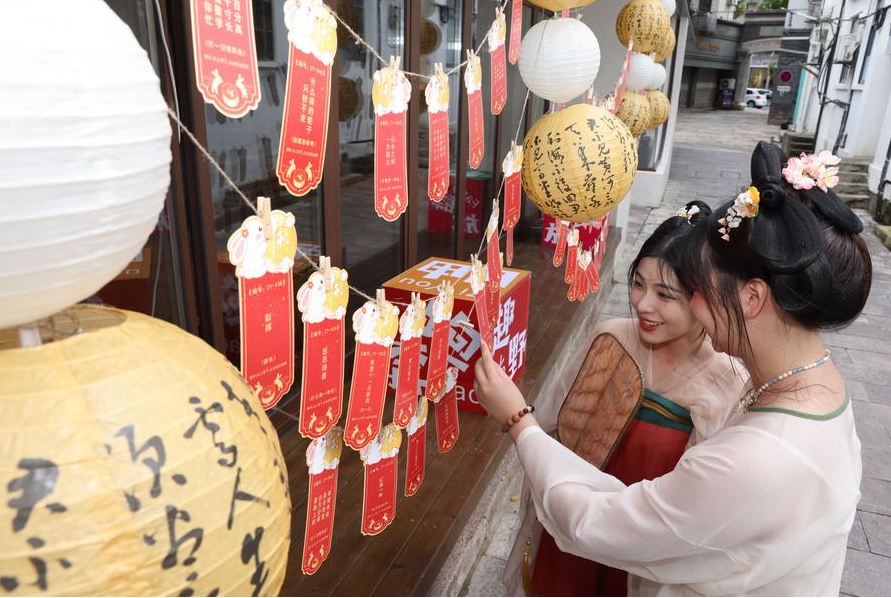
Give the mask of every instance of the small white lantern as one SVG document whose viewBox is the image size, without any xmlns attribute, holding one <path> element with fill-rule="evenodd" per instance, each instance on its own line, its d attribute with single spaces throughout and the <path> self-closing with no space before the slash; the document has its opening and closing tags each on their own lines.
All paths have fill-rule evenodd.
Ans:
<svg viewBox="0 0 891 598">
<path fill-rule="evenodd" d="M 660 89 L 665 82 L 667 75 L 665 67 L 662 64 L 653 62 L 653 75 L 649 85 L 647 85 L 646 89 Z"/>
<path fill-rule="evenodd" d="M 171 129 L 156 72 L 128 26 L 101 0 L 84 0 L 76 2 L 11 2 L 4 5 L 0 31 L 0 131 L 0 328 L 24 324 L 50 315 L 90 296 L 123 270 L 142 247 L 155 226 L 169 186 Z"/>
<path fill-rule="evenodd" d="M 669 16 L 673 16 L 676 11 L 676 0 L 659 0 L 664 5 Z"/>
<path fill-rule="evenodd" d="M 600 48 L 597 38 L 588 26 L 574 18 L 552 18 L 538 23 L 529 29 L 522 41 L 518 64 L 521 77 L 528 88 L 538 96 L 555 103 L 565 103 L 582 94 L 591 86 L 598 73 L 600 64 Z"/>
<path fill-rule="evenodd" d="M 641 53 L 633 52 L 630 61 L 628 74 L 625 83 L 626 88 L 635 91 L 641 90 L 649 88 L 654 78 L 657 74 L 656 65 L 650 55 Z"/>
</svg>

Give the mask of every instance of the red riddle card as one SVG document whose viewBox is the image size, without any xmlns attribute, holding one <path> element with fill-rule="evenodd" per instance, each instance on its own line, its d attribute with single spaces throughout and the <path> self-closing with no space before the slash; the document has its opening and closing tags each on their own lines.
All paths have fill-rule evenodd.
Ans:
<svg viewBox="0 0 891 598">
<path fill-rule="evenodd" d="M 454 301 L 454 287 L 451 283 L 445 282 L 439 286 L 437 295 L 433 301 L 432 310 L 433 324 L 427 366 L 425 395 L 429 400 L 434 400 L 443 392 L 446 382 L 446 371 L 450 339 L 451 323 Z"/>
<path fill-rule="evenodd" d="M 502 254 L 500 253 L 499 236 L 498 232 L 499 228 L 498 213 L 499 207 L 496 199 L 493 205 L 493 210 L 486 229 L 487 243 L 486 286 L 487 313 L 489 317 L 489 325 L 493 329 L 497 326 L 500 314 L 501 282 L 503 273 L 502 266 Z"/>
<path fill-rule="evenodd" d="M 443 72 L 441 63 L 435 63 L 434 68 L 434 74 L 429 81 L 424 91 L 428 110 L 429 132 L 428 148 L 429 152 L 428 165 L 428 198 L 435 202 L 440 202 L 445 196 L 450 183 L 449 168 L 449 122 L 448 111 L 450 94 L 448 78 Z"/>
<path fill-rule="evenodd" d="M 455 446 L 459 436 L 459 426 L 457 400 L 456 385 L 458 377 L 458 368 L 449 368 L 446 387 L 443 393 L 435 403 L 436 426 L 437 432 L 437 448 L 440 453 L 448 452 Z"/>
<path fill-rule="evenodd" d="M 240 118 L 258 106 L 261 97 L 251 1 L 230 2 L 201 0 L 191 0 L 192 41 L 197 85 L 206 103 L 213 104 L 219 112 L 231 118 Z"/>
<path fill-rule="evenodd" d="M 520 173 L 522 168 L 523 154 L 522 145 L 517 145 L 512 140 L 510 149 L 502 163 L 505 185 L 504 216 L 503 229 L 506 233 L 506 247 L 505 251 L 507 266 L 512 264 L 514 247 L 513 240 L 513 231 L 519 220 L 521 213 L 521 181 Z"/>
<path fill-rule="evenodd" d="M 505 49 L 506 31 L 506 22 L 502 7 L 497 7 L 496 15 L 487 37 L 490 56 L 491 80 L 491 87 L 490 110 L 492 115 L 499 115 L 503 109 L 506 102 L 507 91 Z"/>
<path fill-rule="evenodd" d="M 482 98 L 481 92 L 482 86 L 482 75 L 480 59 L 472 50 L 467 50 L 468 61 L 464 73 L 464 81 L 467 95 L 468 109 L 469 144 L 468 165 L 475 170 L 480 164 L 484 154 L 484 132 Z"/>
<path fill-rule="evenodd" d="M 577 268 L 579 241 L 579 233 L 577 229 L 573 228 L 567 233 L 566 252 L 566 265 L 564 281 L 571 284 L 576 276 Z"/>
<path fill-rule="evenodd" d="M 400 341 L 399 360 L 394 405 L 394 423 L 401 429 L 407 426 L 415 412 L 418 394 L 422 336 L 426 322 L 426 305 L 420 298 L 419 294 L 413 292 L 411 302 L 405 309 L 399 320 Z"/>
<path fill-rule="evenodd" d="M 555 267 L 559 266 L 563 263 L 567 246 L 567 239 L 570 228 L 569 222 L 564 220 L 556 220 L 557 233 L 557 237 L 553 264 Z"/>
<path fill-rule="evenodd" d="M 229 259 L 236 267 L 236 275 L 239 281 L 241 350 L 241 372 L 259 399 L 264 409 L 272 408 L 290 388 L 294 380 L 294 315 L 292 295 L 292 269 L 297 246 L 297 239 L 294 215 L 275 209 L 271 212 L 268 225 L 271 229 L 268 239 L 264 231 L 263 219 L 258 216 L 249 216 L 239 229 L 233 233 L 227 243 Z"/>
<path fill-rule="evenodd" d="M 426 422 L 428 415 L 428 400 L 422 396 L 417 402 L 416 410 L 406 429 L 408 437 L 405 485 L 404 492 L 405 496 L 413 496 L 418 490 L 424 478 L 425 468 L 426 442 Z"/>
<path fill-rule="evenodd" d="M 523 0 L 511 0 L 511 20 L 509 44 L 509 52 L 508 59 L 511 64 L 515 64 L 518 62 L 521 46 L 522 26 Z"/>
<path fill-rule="evenodd" d="M 399 57 L 391 57 L 389 65 L 375 72 L 373 76 L 372 97 L 375 114 L 375 167 L 374 171 L 375 189 L 375 209 L 377 214 L 386 221 L 394 221 L 404 212 L 408 204 L 406 152 L 405 138 L 407 109 L 411 94 L 411 84 L 399 67 Z"/>
<path fill-rule="evenodd" d="M 306 520 L 303 547 L 302 570 L 304 574 L 310 575 L 317 572 L 330 553 L 332 544 L 334 519 L 337 500 L 337 485 L 339 460 L 342 452 L 342 427 L 333 427 L 324 435 L 310 442 L 306 454 L 309 478 Z"/>
<path fill-rule="evenodd" d="M 298 291 L 298 308 L 301 313 L 304 326 L 302 381 L 299 430 L 302 437 L 317 438 L 325 435 L 340 418 L 342 411 L 344 368 L 344 339 L 346 307 L 349 299 L 348 275 L 346 270 L 330 266 L 330 257 L 320 256 L 320 271 L 313 273 Z"/>
<path fill-rule="evenodd" d="M 471 264 L 470 283 L 472 292 L 474 296 L 474 308 L 477 314 L 477 323 L 479 327 L 480 339 L 492 348 L 493 333 L 491 325 L 491 321 L 488 312 L 487 291 L 485 269 L 483 265 L 475 255 L 471 255 Z"/>
<path fill-rule="evenodd" d="M 381 429 L 379 434 L 370 441 L 359 453 L 364 465 L 364 491 L 361 530 L 362 535 L 377 535 L 392 523 L 395 517 L 397 488 L 398 454 L 402 439 L 402 431 L 391 423 Z"/>
<path fill-rule="evenodd" d="M 331 70 L 337 47 L 336 20 L 321 0 L 287 0 L 284 6 L 285 20 L 290 48 L 283 118 L 280 137 L 277 171 L 278 181 L 294 196 L 303 196 L 317 187 L 322 177 L 326 148 L 331 86 Z"/>
<path fill-rule="evenodd" d="M 356 334 L 354 365 L 345 428 L 345 443 L 355 450 L 361 449 L 376 438 L 381 428 L 381 422 L 390 366 L 390 349 L 398 331 L 399 311 L 397 307 L 383 298 L 383 290 L 379 290 L 377 300 L 367 302 L 353 314 L 353 329 Z"/>
</svg>

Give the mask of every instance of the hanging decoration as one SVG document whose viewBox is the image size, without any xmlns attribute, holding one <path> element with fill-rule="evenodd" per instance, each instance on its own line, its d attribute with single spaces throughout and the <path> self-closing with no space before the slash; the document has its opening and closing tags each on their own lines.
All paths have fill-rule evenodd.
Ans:
<svg viewBox="0 0 891 598">
<path fill-rule="evenodd" d="M 240 347 L 242 375 L 258 396 L 264 409 L 272 408 L 292 386 L 294 378 L 294 315 L 292 283 L 292 270 L 297 247 L 297 238 L 294 215 L 280 210 L 271 210 L 269 198 L 259 197 L 259 216 L 249 216 L 227 241 L 228 258 L 234 266 L 239 285 Z"/>
<path fill-rule="evenodd" d="M 432 304 L 432 320 L 433 326 L 427 362 L 425 396 L 431 400 L 435 400 L 443 391 L 445 387 L 448 350 L 450 343 L 451 321 L 454 304 L 455 288 L 450 282 L 442 282 L 438 288 L 436 297 Z"/>
<path fill-rule="evenodd" d="M 355 450 L 360 450 L 376 437 L 380 429 L 390 363 L 390 348 L 396 337 L 399 321 L 399 309 L 385 299 L 383 290 L 378 288 L 376 301 L 368 301 L 352 315 L 353 329 L 355 333 L 355 351 L 353 373 L 345 429 L 345 443 Z"/>
<path fill-rule="evenodd" d="M 521 189 L 520 172 L 522 168 L 523 156 L 523 147 L 511 140 L 511 148 L 501 164 L 504 177 L 505 196 L 504 203 L 504 218 L 503 229 L 506 233 L 506 261 L 508 266 L 512 265 L 514 249 L 513 236 L 514 228 L 518 224 L 521 213 Z"/>
<path fill-rule="evenodd" d="M 493 333 L 489 313 L 489 304 L 487 298 L 487 290 L 485 269 L 482 263 L 478 258 L 476 254 L 471 254 L 471 261 L 470 283 L 474 301 L 474 306 L 480 338 L 485 343 L 492 348 L 492 343 Z"/>
<path fill-rule="evenodd" d="M 437 446 L 438 452 L 443 453 L 450 451 L 455 445 L 459 436 L 459 424 L 456 389 L 458 378 L 458 369 L 451 366 L 448 370 L 446 384 L 442 392 L 434 402 L 435 408 L 437 439 Z"/>
<path fill-rule="evenodd" d="M 666 95 L 660 91 L 654 90 L 648 90 L 646 96 L 650 106 L 650 119 L 649 128 L 654 128 L 662 125 L 668 119 L 670 112 L 670 102 Z"/>
<path fill-rule="evenodd" d="M 441 43 L 441 33 L 439 27 L 433 22 L 428 19 L 421 19 L 420 34 L 420 55 L 428 55 L 436 51 L 439 47 Z"/>
<path fill-rule="evenodd" d="M 286 0 L 284 4 L 284 21 L 288 30 L 289 52 L 287 80 L 276 173 L 279 181 L 291 194 L 299 197 L 307 194 L 318 186 L 322 178 L 327 141 L 328 122 L 330 109 L 331 73 L 337 47 L 336 20 L 321 0 Z"/>
<path fill-rule="evenodd" d="M 522 27 L 523 5 L 523 0 L 511 0 L 511 15 L 509 41 L 509 47 L 508 60 L 512 65 L 518 62 L 521 46 Z"/>
<path fill-rule="evenodd" d="M 527 0 L 528 3 L 548 11 L 554 12 L 556 13 L 566 9 L 579 8 L 587 6 L 597 1 L 595 0 Z"/>
<path fill-rule="evenodd" d="M 665 67 L 662 64 L 654 63 L 654 74 L 646 89 L 660 89 L 664 85 L 667 75 Z"/>
<path fill-rule="evenodd" d="M 654 49 L 654 58 L 655 62 L 660 63 L 664 61 L 671 55 L 675 48 L 676 42 L 676 36 L 674 31 L 669 25 L 659 42 Z"/>
<path fill-rule="evenodd" d="M 450 97 L 450 91 L 448 78 L 443 71 L 442 63 L 434 63 L 434 73 L 427 84 L 424 93 L 428 111 L 429 132 L 428 137 L 428 198 L 435 202 L 440 202 L 445 196 L 448 189 L 450 179 L 449 166 L 450 153 L 449 140 L 449 119 L 448 112 Z"/>
<path fill-rule="evenodd" d="M 201 0 L 191 0 L 192 48 L 197 86 L 205 102 L 212 105 L 222 114 L 230 118 L 239 118 L 258 107 L 261 97 L 253 18 L 252 1 L 247 0 L 229 5 L 225 10 L 217 10 L 219 5 Z"/>
<path fill-rule="evenodd" d="M 650 126 L 650 104 L 645 94 L 631 91 L 625 91 L 622 95 L 616 117 L 626 124 L 631 133 L 635 137 L 639 136 Z"/>
<path fill-rule="evenodd" d="M 424 479 L 426 450 L 426 422 L 428 414 L 428 400 L 422 396 L 417 401 L 416 407 L 406 429 L 408 438 L 407 447 L 404 495 L 409 496 L 415 495 Z"/>
<path fill-rule="evenodd" d="M 467 50 L 467 63 L 464 73 L 464 82 L 467 96 L 468 110 L 469 143 L 468 164 L 470 168 L 475 169 L 480 165 L 484 152 L 484 131 L 482 101 L 481 91 L 482 87 L 482 71 L 479 56 L 471 50 Z"/>
<path fill-rule="evenodd" d="M 342 401 L 344 381 L 344 342 L 345 326 L 344 319 L 349 298 L 348 275 L 347 271 L 330 265 L 330 256 L 319 256 L 319 271 L 313 272 L 298 291 L 297 298 L 304 329 L 301 398 L 299 429 L 302 436 L 314 439 L 324 436 L 340 418 L 342 411 Z"/>
<path fill-rule="evenodd" d="M 604 214 L 616 206 L 629 191 L 637 170 L 637 155 L 633 137 L 625 124 L 605 109 L 582 102 L 543 116 L 531 127 L 524 140 L 522 179 L 523 187 L 531 201 L 543 211 L 557 218 L 574 222 L 588 222 Z M 552 159 L 551 155 L 560 155 L 565 158 L 559 162 Z"/>
<path fill-rule="evenodd" d="M 408 425 L 415 412 L 418 396 L 422 338 L 427 319 L 426 312 L 426 306 L 418 293 L 412 292 L 411 301 L 405 308 L 399 320 L 400 341 L 396 388 L 394 403 L 394 423 L 401 429 Z"/>
<path fill-rule="evenodd" d="M 618 14 L 616 22 L 616 33 L 621 43 L 626 47 L 633 42 L 634 51 L 641 53 L 650 53 L 655 51 L 670 28 L 670 17 L 664 5 L 658 0 L 631 0 Z"/>
<path fill-rule="evenodd" d="M 375 171 L 375 211 L 382 219 L 393 222 L 406 210 L 408 203 L 406 151 L 405 141 L 407 109 L 413 87 L 399 67 L 400 57 L 391 57 L 389 65 L 375 72 L 373 78 L 372 97 L 375 113 Z"/>
<path fill-rule="evenodd" d="M 572 228 L 568 233 L 566 239 L 566 265 L 564 275 L 564 281 L 568 284 L 573 284 L 577 274 L 578 255 L 580 235 L 578 228 Z"/>
<path fill-rule="evenodd" d="M 588 294 L 596 292 L 600 286 L 600 281 L 596 268 L 592 262 L 592 250 L 582 250 L 580 246 L 576 248 L 577 256 L 577 260 L 576 272 L 567 294 L 567 298 L 571 301 L 583 301 L 587 298 Z"/>
<path fill-rule="evenodd" d="M 49 316 L 92 295 L 119 274 L 142 249 L 158 221 L 170 181 L 171 130 L 157 74 L 132 32 L 104 2 L 60 3 L 49 9 L 39 2 L 15 2 L 3 6 L 4 35 L 0 37 L 0 47 L 7 58 L 0 61 L 0 83 L 4 90 L 0 106 L 5 118 L 0 149 L 0 239 L 0 328 L 27 324 Z M 72 23 L 88 23 L 98 35 L 86 34 Z M 34 28 L 13 24 L 40 23 L 40 36 Z"/>
<path fill-rule="evenodd" d="M 402 440 L 402 431 L 392 423 L 385 426 L 359 453 L 364 465 L 364 492 L 361 531 L 362 535 L 377 535 L 392 523 L 395 517 L 398 469 L 398 454 Z"/>
<path fill-rule="evenodd" d="M 557 235 L 556 236 L 555 252 L 552 262 L 555 267 L 559 267 L 563 263 L 566 252 L 568 235 L 570 231 L 570 223 L 565 220 L 556 220 Z"/>
<path fill-rule="evenodd" d="M 333 539 L 333 529 L 337 499 L 338 468 L 343 446 L 342 438 L 343 432 L 342 428 L 334 426 L 324 435 L 311 441 L 306 452 L 309 482 L 308 487 L 305 528 L 301 571 L 308 576 L 317 572 L 330 553 Z"/>
<path fill-rule="evenodd" d="M 492 115 L 500 115 L 506 102 L 507 92 L 506 64 L 505 53 L 506 29 L 506 21 L 502 7 L 498 6 L 496 10 L 496 15 L 487 35 L 487 39 L 490 56 L 491 83 L 490 88 L 490 111 Z"/>
<path fill-rule="evenodd" d="M 650 55 L 637 52 L 633 52 L 630 61 L 628 74 L 625 80 L 625 89 L 636 91 L 650 88 L 654 78 L 658 75 L 656 65 Z"/>
<path fill-rule="evenodd" d="M 503 272 L 502 267 L 502 255 L 500 251 L 499 232 L 499 206 L 496 198 L 493 202 L 492 212 L 486 228 L 486 237 L 487 259 L 485 271 L 485 291 L 490 330 L 494 330 L 498 324 L 500 313 L 501 285 Z"/>
<path fill-rule="evenodd" d="M 666 9 L 669 16 L 670 17 L 674 15 L 676 11 L 676 0 L 660 0 L 660 1 Z"/>
<path fill-rule="evenodd" d="M 592 85 L 599 71 L 601 57 L 599 43 L 593 31 L 579 19 L 556 17 L 542 21 L 531 27 L 523 38 L 518 65 L 523 83 L 537 96 L 555 103 L 565 103 L 582 94 Z"/>
<path fill-rule="evenodd" d="M 276 431 L 246 383 L 226 359 L 204 341 L 167 322 L 134 312 L 79 304 L 59 314 L 56 320 L 69 318 L 78 330 L 36 347 L 0 349 L 0 435 L 3 445 L 0 473 L 6 495 L 0 505 L 4 526 L 0 536 L 0 567 L 3 591 L 15 594 L 128 596 L 143 595 L 279 595 L 288 559 L 291 503 L 287 475 Z"/>
</svg>

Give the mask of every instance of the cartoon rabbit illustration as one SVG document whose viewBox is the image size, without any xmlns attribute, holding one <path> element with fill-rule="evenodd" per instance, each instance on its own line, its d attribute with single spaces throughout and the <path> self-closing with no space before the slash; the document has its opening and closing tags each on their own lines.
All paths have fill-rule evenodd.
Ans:
<svg viewBox="0 0 891 598">
<path fill-rule="evenodd" d="M 259 217 L 251 216 L 246 219 L 239 230 L 232 234 L 227 243 L 230 262 L 236 266 L 236 276 L 250 279 L 262 277 L 267 271 L 266 257 L 267 241 L 263 232 L 262 222 Z"/>
</svg>

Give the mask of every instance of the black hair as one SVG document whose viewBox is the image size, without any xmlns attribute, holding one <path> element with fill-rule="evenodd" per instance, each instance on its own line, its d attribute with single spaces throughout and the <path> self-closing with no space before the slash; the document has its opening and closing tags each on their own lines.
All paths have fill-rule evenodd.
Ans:
<svg viewBox="0 0 891 598">
<path fill-rule="evenodd" d="M 696 223 L 706 221 L 711 213 L 711 208 L 705 202 L 694 200 L 686 204 L 683 210 L 687 215 L 676 214 L 662 222 L 643 244 L 636 257 L 630 265 L 627 273 L 629 286 L 633 286 L 634 278 L 640 263 L 644 258 L 651 257 L 658 259 L 663 270 L 672 272 L 681 284 L 688 296 L 692 295 L 692 287 L 688 286 L 681 275 L 683 261 L 685 241 Z"/>
<path fill-rule="evenodd" d="M 861 220 L 831 189 L 797 190 L 784 180 L 782 173 L 786 160 L 782 150 L 774 144 L 759 142 L 752 156 L 752 184 L 760 193 L 757 217 L 740 219 L 737 228 L 725 229 L 727 210 L 734 204 L 730 201 L 717 208 L 706 221 L 698 225 L 691 236 L 681 272 L 684 284 L 700 291 L 709 305 L 725 311 L 738 338 L 747 340 L 738 292 L 740 283 L 755 278 L 763 279 L 770 287 L 776 302 L 788 315 L 802 326 L 811 329 L 831 329 L 847 325 L 862 312 L 871 287 L 872 267 L 868 249 L 859 234 L 863 228 Z M 727 230 L 729 239 L 722 238 L 721 228 Z"/>
</svg>

